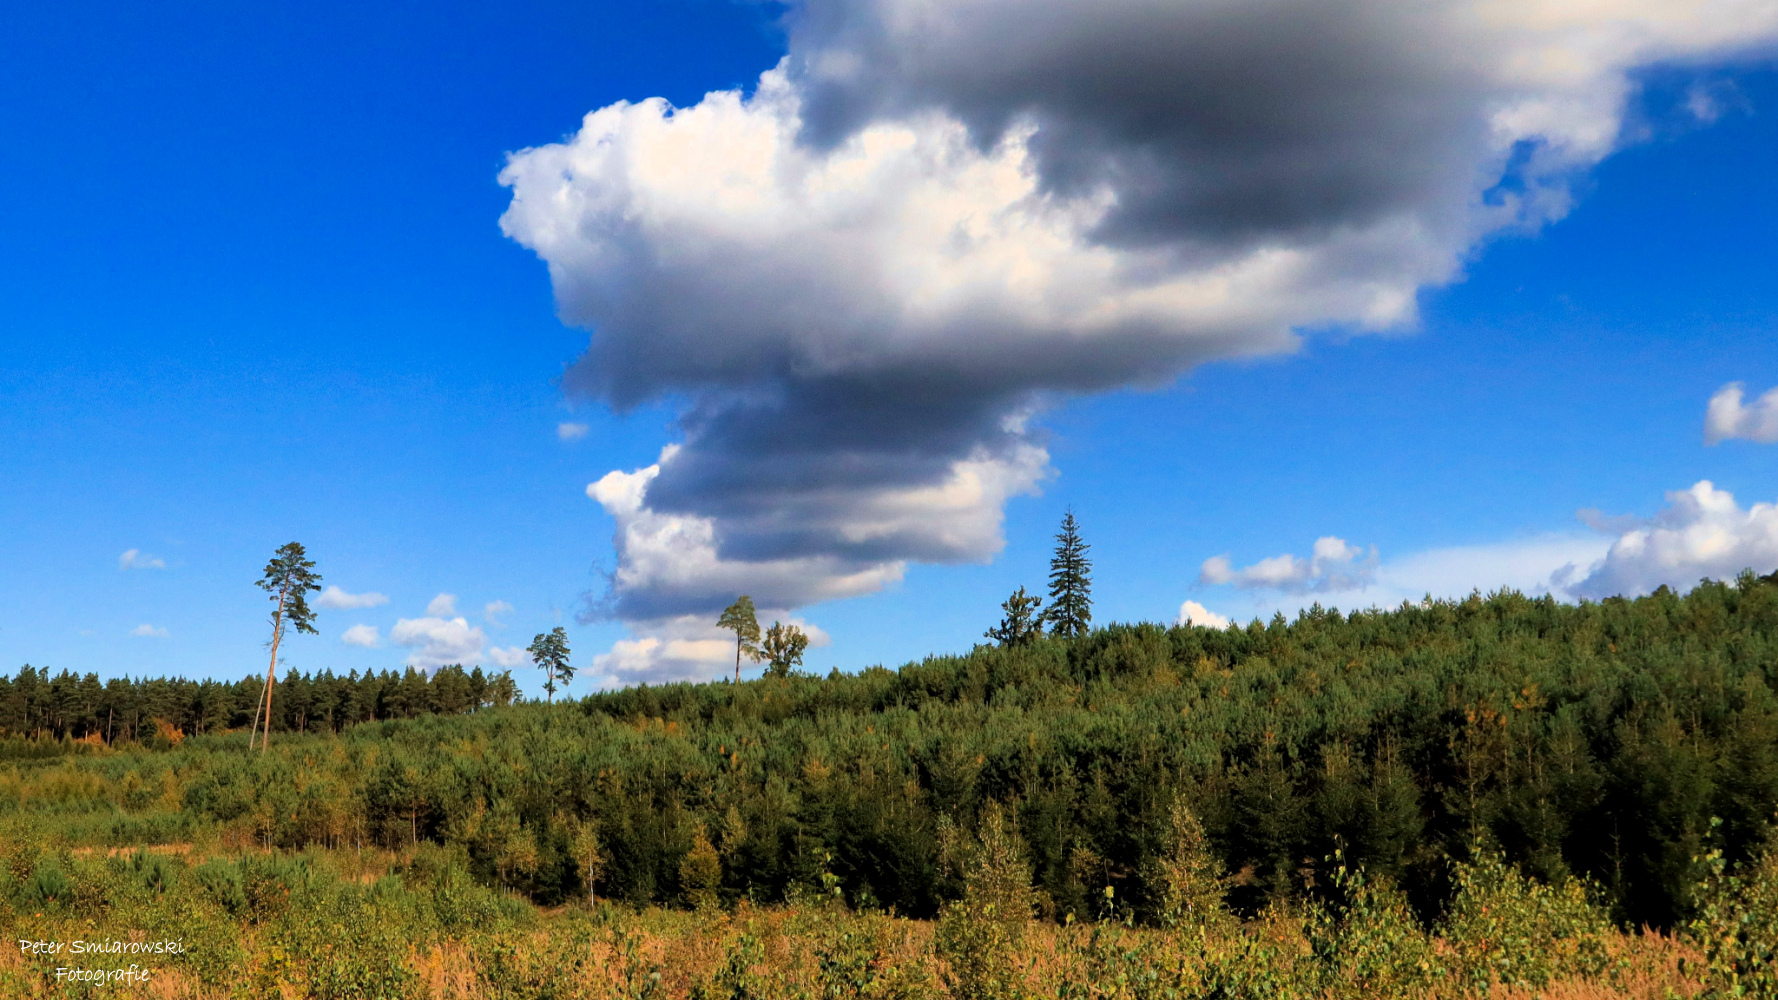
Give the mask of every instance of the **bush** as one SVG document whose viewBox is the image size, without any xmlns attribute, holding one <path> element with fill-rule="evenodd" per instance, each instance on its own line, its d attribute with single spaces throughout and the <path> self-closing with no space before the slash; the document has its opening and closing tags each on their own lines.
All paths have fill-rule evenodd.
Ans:
<svg viewBox="0 0 1778 1000">
<path fill-rule="evenodd" d="M 1022 995 L 1014 962 L 1033 911 L 1033 898 L 1023 842 L 1001 808 L 996 803 L 985 809 L 978 837 L 965 841 L 952 826 L 944 827 L 942 838 L 946 864 L 961 871 L 965 887 L 964 898 L 947 906 L 935 930 L 937 950 L 946 962 L 945 985 L 956 1000 L 1008 1000 Z"/>
<path fill-rule="evenodd" d="M 1703 997 L 1778 997 L 1778 829 L 1761 855 L 1731 870 L 1725 863 L 1720 850 L 1713 850 L 1703 858 L 1708 873 L 1698 893 L 1698 914 L 1685 928 L 1686 935 L 1703 953 L 1702 961 L 1694 962 L 1692 971 L 1708 983 Z"/>
<path fill-rule="evenodd" d="M 1472 862 L 1456 866 L 1457 893 L 1440 931 L 1452 953 L 1452 970 L 1473 989 L 1485 993 L 1493 982 L 1514 989 L 1540 990 L 1556 979 L 1594 976 L 1604 971 L 1610 961 L 1606 944 L 1615 931 L 1605 910 L 1589 901 L 1589 885 L 1575 878 L 1551 886 L 1530 879 L 1496 852 L 1478 849 Z"/>
<path fill-rule="evenodd" d="M 212 859 L 192 869 L 191 873 L 204 898 L 233 916 L 239 916 L 247 910 L 248 902 L 243 886 L 240 870 L 236 864 L 222 859 Z"/>
<path fill-rule="evenodd" d="M 1415 917 L 1405 897 L 1386 880 L 1369 878 L 1363 871 L 1348 868 L 1340 851 L 1335 851 L 1333 885 L 1347 900 L 1345 910 L 1337 918 L 1323 908 L 1315 910 L 1310 921 L 1310 942 L 1322 966 L 1325 986 L 1333 995 L 1368 998 L 1421 996 L 1439 973 L 1434 961 L 1432 942 Z"/>
<path fill-rule="evenodd" d="M 76 887 L 74 880 L 67 874 L 59 860 L 52 858 L 44 858 L 36 865 L 30 877 L 24 882 L 21 901 L 27 908 L 42 911 L 71 907 L 75 901 Z"/>
</svg>

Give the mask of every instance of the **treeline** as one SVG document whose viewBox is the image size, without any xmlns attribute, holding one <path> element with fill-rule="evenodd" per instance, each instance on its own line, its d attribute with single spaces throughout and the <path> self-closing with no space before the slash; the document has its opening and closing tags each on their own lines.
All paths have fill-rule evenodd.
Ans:
<svg viewBox="0 0 1778 1000">
<path fill-rule="evenodd" d="M 195 736 L 251 726 L 265 681 L 251 676 L 237 682 L 115 678 L 102 683 L 95 674 L 56 673 L 25 665 L 13 679 L 0 674 L 0 735 L 111 742 L 148 740 L 163 731 Z M 431 674 L 415 670 L 336 674 L 326 671 L 306 675 L 293 670 L 278 680 L 272 718 L 273 731 L 335 733 L 352 724 L 432 714 L 459 714 L 515 701 L 518 687 L 506 671 L 493 675 L 451 664 Z"/>
<path fill-rule="evenodd" d="M 932 916 L 963 890 L 943 862 L 944 844 L 1002 812 L 1016 826 L 1042 913 L 1092 915 L 1110 897 L 1152 919 L 1162 908 L 1155 863 L 1177 804 L 1201 820 L 1237 911 L 1252 915 L 1270 901 L 1327 891 L 1333 853 L 1400 887 L 1429 920 L 1452 898 L 1451 866 L 1481 844 L 1548 882 L 1590 878 L 1622 922 L 1672 927 L 1694 911 L 1702 857 L 1718 849 L 1733 863 L 1758 851 L 1778 804 L 1778 583 L 1746 575 L 1735 583 L 1576 606 L 1510 592 L 1346 614 L 1323 608 L 1228 630 L 1131 624 L 850 675 L 768 677 L 752 683 L 629 688 L 570 702 L 378 722 L 329 736 L 274 741 L 270 755 L 244 754 L 242 735 L 199 737 L 166 752 L 91 753 L 61 761 L 19 760 L 0 773 L 14 807 L 126 843 L 161 809 L 183 824 L 274 847 L 443 844 L 482 879 L 549 903 L 589 891 L 638 903 L 785 899 L 838 888 L 849 902 Z"/>
</svg>

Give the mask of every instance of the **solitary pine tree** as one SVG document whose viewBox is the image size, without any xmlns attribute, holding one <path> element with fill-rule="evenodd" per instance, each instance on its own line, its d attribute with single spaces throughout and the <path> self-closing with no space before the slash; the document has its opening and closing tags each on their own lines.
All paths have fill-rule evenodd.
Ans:
<svg viewBox="0 0 1778 1000">
<path fill-rule="evenodd" d="M 775 621 L 765 632 L 761 650 L 768 662 L 768 670 L 773 676 L 786 677 L 792 668 L 800 666 L 803 654 L 809 643 L 808 636 L 795 624 L 782 624 Z"/>
<path fill-rule="evenodd" d="M 264 575 L 257 585 L 268 592 L 270 599 L 276 602 L 272 617 L 271 660 L 261 702 L 265 727 L 261 745 L 262 753 L 269 746 L 272 700 L 278 651 L 286 624 L 301 632 L 318 633 L 313 624 L 315 614 L 306 603 L 306 592 L 320 590 L 321 576 L 314 572 L 315 563 L 307 559 L 304 547 L 293 541 L 279 548 L 265 568 Z M 262 712 L 256 707 L 254 731 L 250 731 L 249 750 L 251 750 Z"/>
<path fill-rule="evenodd" d="M 1004 616 L 999 625 L 984 633 L 985 637 L 993 639 L 1002 647 L 1021 646 L 1042 635 L 1043 617 L 1039 610 L 1042 602 L 1040 597 L 1025 594 L 1025 590 L 1022 586 L 1002 604 Z"/>
<path fill-rule="evenodd" d="M 757 662 L 764 653 L 758 646 L 761 636 L 754 605 L 749 595 L 742 594 L 723 612 L 717 623 L 718 627 L 733 630 L 736 634 L 736 651 L 735 684 L 739 682 L 741 656 L 745 655 Z"/>
<path fill-rule="evenodd" d="M 1090 547 L 1081 538 L 1075 517 L 1069 508 L 1055 537 L 1057 544 L 1051 564 L 1050 606 L 1044 616 L 1054 635 L 1069 638 L 1085 634 L 1091 623 L 1090 576 L 1091 564 L 1086 554 Z"/>
<path fill-rule="evenodd" d="M 531 653 L 535 665 L 546 672 L 545 689 L 552 704 L 558 677 L 564 687 L 572 680 L 574 669 L 569 662 L 570 651 L 565 629 L 558 625 L 551 632 L 537 634 L 527 651 Z"/>
</svg>

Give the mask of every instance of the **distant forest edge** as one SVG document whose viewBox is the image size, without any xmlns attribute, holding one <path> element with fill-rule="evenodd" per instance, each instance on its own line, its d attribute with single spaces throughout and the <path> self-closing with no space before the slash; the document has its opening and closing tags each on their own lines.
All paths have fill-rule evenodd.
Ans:
<svg viewBox="0 0 1778 1000">
<path fill-rule="evenodd" d="M 0 674 L 0 734 L 17 737 L 113 742 L 146 742 L 248 729 L 262 700 L 264 681 L 252 675 L 240 681 L 114 678 L 102 683 L 96 674 L 56 673 L 26 665 L 11 680 Z M 461 665 L 448 665 L 430 673 L 415 670 L 336 674 L 328 670 L 307 675 L 293 670 L 279 678 L 272 714 L 272 731 L 334 733 L 357 723 L 434 714 L 455 714 L 511 704 L 520 697 L 509 671 L 486 675 L 479 666 L 467 672 Z"/>
<path fill-rule="evenodd" d="M 117 687 L 26 671 L 0 689 L 0 820 L 53 827 L 65 840 L 118 845 L 198 837 L 287 849 L 365 845 L 453 852 L 480 880 L 548 904 L 590 892 L 639 904 L 785 900 L 838 890 L 850 904 L 928 917 L 961 893 L 942 848 L 992 815 L 1011 818 L 1044 914 L 1094 914 L 1107 897 L 1152 917 L 1161 893 L 1155 867 L 1176 802 L 1200 818 L 1239 912 L 1327 890 L 1333 853 L 1401 886 L 1424 916 L 1451 898 L 1451 863 L 1483 845 L 1549 882 L 1589 878 L 1621 922 L 1670 927 L 1688 917 L 1711 850 L 1735 862 L 1759 853 L 1778 807 L 1778 580 L 1745 574 L 1735 582 L 1576 605 L 1511 592 L 1345 614 L 1315 606 L 1298 617 L 1225 629 L 1124 624 L 854 674 L 768 676 L 757 681 L 629 688 L 552 704 L 510 701 L 510 676 L 456 672 L 281 680 L 278 726 L 291 730 L 263 753 L 244 750 L 257 684 L 146 680 Z M 118 724 L 100 697 L 112 689 L 179 727 L 142 745 L 71 740 Z"/>
</svg>

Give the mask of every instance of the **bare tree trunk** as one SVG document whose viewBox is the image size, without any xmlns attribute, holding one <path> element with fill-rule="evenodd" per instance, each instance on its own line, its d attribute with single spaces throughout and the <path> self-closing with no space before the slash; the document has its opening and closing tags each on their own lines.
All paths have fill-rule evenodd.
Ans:
<svg viewBox="0 0 1778 1000">
<path fill-rule="evenodd" d="M 256 699 L 255 713 L 250 731 L 249 750 L 252 749 L 258 734 L 259 724 L 264 704 L 265 689 L 262 685 L 262 691 Z"/>
<path fill-rule="evenodd" d="M 282 613 L 288 588 L 281 592 L 274 620 L 274 633 L 271 652 L 271 657 L 265 691 L 265 725 L 261 748 L 263 754 L 269 747 L 269 733 L 271 722 L 272 701 L 278 648 L 281 639 Z"/>
</svg>

